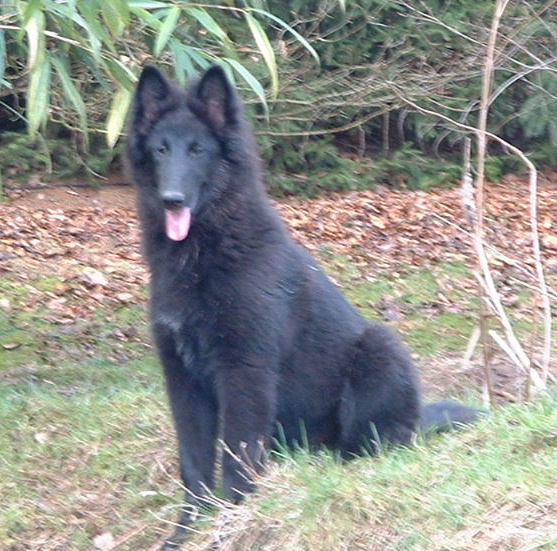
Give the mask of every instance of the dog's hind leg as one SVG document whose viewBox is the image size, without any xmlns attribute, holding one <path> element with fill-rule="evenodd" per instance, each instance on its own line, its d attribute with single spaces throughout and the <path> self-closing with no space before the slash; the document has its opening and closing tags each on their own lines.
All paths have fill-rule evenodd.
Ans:
<svg viewBox="0 0 557 551">
<path fill-rule="evenodd" d="M 387 443 L 408 443 L 417 429 L 420 416 L 420 395 L 412 361 L 408 352 L 393 332 L 385 326 L 370 324 L 355 345 L 355 351 L 342 394 L 339 407 L 339 418 L 340 432 L 337 445 L 342 455 L 348 457 L 366 450 L 374 452 Z"/>
</svg>

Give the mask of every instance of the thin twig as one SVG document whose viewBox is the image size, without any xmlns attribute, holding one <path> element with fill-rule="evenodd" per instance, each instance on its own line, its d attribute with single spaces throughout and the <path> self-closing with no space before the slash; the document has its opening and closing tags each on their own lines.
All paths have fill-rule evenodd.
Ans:
<svg viewBox="0 0 557 551">
<path fill-rule="evenodd" d="M 478 269 L 485 279 L 491 279 L 491 274 L 484 246 L 484 226 L 483 222 L 484 214 L 485 162 L 487 144 L 486 129 L 492 78 L 494 67 L 494 54 L 499 25 L 504 10 L 508 0 L 497 0 L 487 45 L 485 62 L 483 74 L 477 137 L 478 146 L 477 159 L 477 174 L 474 187 L 476 203 L 476 214 L 474 222 L 474 245 L 477 255 Z M 479 316 L 480 336 L 482 343 L 484 370 L 488 394 L 490 403 L 493 404 L 495 399 L 491 363 L 491 347 L 488 304 L 483 295 L 485 288 L 480 280 L 478 287 L 478 292 L 480 300 L 480 312 Z"/>
<path fill-rule="evenodd" d="M 480 106 L 477 133 L 476 133 L 478 145 L 477 162 L 477 175 L 475 188 L 476 194 L 477 211 L 478 217 L 476 222 L 479 241 L 481 242 L 483 238 L 483 220 L 485 161 L 487 145 L 487 119 L 490 101 L 491 84 L 494 66 L 494 54 L 500 20 L 509 0 L 497 0 L 487 45 L 485 62 L 483 74 Z"/>
<path fill-rule="evenodd" d="M 534 245 L 534 258 L 544 313 L 544 340 L 542 364 L 542 380 L 547 380 L 549 373 L 549 367 L 551 355 L 551 308 L 548 290 L 543 271 L 539 241 L 537 218 L 532 222 L 532 217 L 537 216 L 535 207 L 531 207 L 530 214 Z M 526 165 L 529 171 L 530 201 L 537 202 L 537 170 L 531 161 L 520 149 L 498 136 L 488 131 L 484 131 L 487 137 L 507 148 L 509 152 L 518 156 Z M 479 130 L 472 126 L 456 121 L 441 113 L 422 107 L 403 95 L 393 82 L 391 86 L 395 94 L 413 108 L 425 114 L 437 117 L 463 130 L 473 133 L 478 134 Z"/>
<path fill-rule="evenodd" d="M 530 371 L 530 378 L 537 391 L 545 387 L 548 378 L 551 353 L 551 308 L 548 288 L 545 279 L 541 255 L 537 215 L 537 171 L 534 165 L 522 151 L 493 133 L 487 131 L 487 118 L 490 96 L 491 81 L 494 64 L 495 45 L 500 21 L 509 0 L 497 0 L 486 53 L 478 129 L 456 121 L 445 115 L 422 107 L 405 97 L 392 82 L 391 87 L 395 94 L 409 105 L 423 113 L 435 116 L 450 123 L 458 128 L 474 133 L 478 140 L 478 176 L 476 180 L 476 201 L 477 229 L 474 241 L 482 276 L 481 281 L 482 286 L 487 293 L 486 300 L 482 300 L 481 304 L 488 304 L 499 317 L 507 339 L 507 343 L 522 363 L 523 367 Z M 532 244 L 534 261 L 544 315 L 544 334 L 541 365 L 541 378 L 534 371 L 534 364 L 525 353 L 514 333 L 505 311 L 502 306 L 491 274 L 483 242 L 483 223 L 482 218 L 485 164 L 485 155 L 488 139 L 495 141 L 520 158 L 529 169 L 530 209 L 530 220 L 532 232 Z"/>
<path fill-rule="evenodd" d="M 483 237 L 481 233 L 481 221 L 483 210 L 483 198 L 481 202 L 475 197 L 475 191 L 472 183 L 470 159 L 471 144 L 470 139 L 466 138 L 464 150 L 464 168 L 461 187 L 461 197 L 466 220 L 473 230 L 472 241 L 477 253 L 478 272 L 482 273 L 480 258 L 486 254 L 483 248 Z M 495 398 L 491 365 L 491 351 L 489 335 L 489 312 L 483 295 L 484 287 L 479 279 L 477 287 L 480 302 L 479 325 L 479 338 L 482 342 L 482 346 L 484 377 L 483 400 L 486 407 L 493 404 Z"/>
</svg>

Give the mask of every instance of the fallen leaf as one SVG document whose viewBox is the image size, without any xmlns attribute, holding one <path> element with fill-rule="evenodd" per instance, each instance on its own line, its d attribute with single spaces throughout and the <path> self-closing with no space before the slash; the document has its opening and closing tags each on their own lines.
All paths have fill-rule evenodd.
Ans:
<svg viewBox="0 0 557 551">
<path fill-rule="evenodd" d="M 378 216 L 370 215 L 369 218 L 370 222 L 375 226 L 381 229 L 385 229 L 387 224 L 386 223 L 385 219 Z"/>
<path fill-rule="evenodd" d="M 91 267 L 85 267 L 83 270 L 84 275 L 87 283 L 92 286 L 102 286 L 100 287 L 108 286 L 108 281 L 105 275 L 101 272 Z"/>
<path fill-rule="evenodd" d="M 550 249 L 557 249 L 557 236 L 552 234 L 547 234 L 549 235 L 544 235 L 542 238 L 542 242 L 544 246 Z"/>
<path fill-rule="evenodd" d="M 6 350 L 11 351 L 9 350 L 14 350 L 20 347 L 21 345 L 21 343 L 7 343 L 2 345 L 2 347 Z"/>
<path fill-rule="evenodd" d="M 116 293 L 115 297 L 121 302 L 128 303 L 134 302 L 135 298 L 134 294 L 127 292 L 118 292 L 120 293 Z"/>
<path fill-rule="evenodd" d="M 93 544 L 95 548 L 104 551 L 108 551 L 114 548 L 115 542 L 113 535 L 109 532 L 105 532 L 105 533 L 98 535 L 93 538 Z"/>
</svg>

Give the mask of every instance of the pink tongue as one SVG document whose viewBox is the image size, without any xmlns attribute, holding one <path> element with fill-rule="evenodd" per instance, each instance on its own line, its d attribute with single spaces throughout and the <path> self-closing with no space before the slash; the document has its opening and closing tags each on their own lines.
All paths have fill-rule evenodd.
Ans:
<svg viewBox="0 0 557 551">
<path fill-rule="evenodd" d="M 178 241 L 184 240 L 187 236 L 191 225 L 191 212 L 189 208 L 182 208 L 177 210 L 165 210 L 166 232 L 167 235 L 171 240 Z"/>
</svg>

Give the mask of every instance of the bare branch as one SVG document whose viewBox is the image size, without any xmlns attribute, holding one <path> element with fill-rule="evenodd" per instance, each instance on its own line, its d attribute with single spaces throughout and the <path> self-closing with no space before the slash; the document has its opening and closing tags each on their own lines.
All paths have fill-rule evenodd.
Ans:
<svg viewBox="0 0 557 551">
<path fill-rule="evenodd" d="M 480 106 L 478 128 L 458 122 L 443 114 L 422 107 L 405 96 L 393 82 L 390 87 L 398 98 L 418 111 L 441 119 L 456 127 L 476 135 L 478 143 L 476 191 L 476 205 L 473 220 L 467 210 L 467 216 L 475 223 L 474 244 L 478 258 L 478 276 L 482 299 L 482 309 L 480 319 L 488 388 L 490 388 L 489 354 L 486 349 L 488 345 L 487 335 L 494 339 L 494 332 L 489 332 L 487 325 L 487 312 L 482 310 L 486 306 L 497 315 L 505 334 L 506 341 L 503 347 L 500 337 L 496 341 L 503 350 L 529 374 L 529 379 L 535 390 L 544 389 L 547 383 L 551 353 L 551 328 L 552 324 L 549 292 L 545 279 L 541 255 L 537 214 L 537 171 L 534 165 L 521 150 L 494 134 L 487 131 L 487 118 L 490 101 L 495 96 L 491 96 L 491 84 L 494 67 L 495 47 L 499 25 L 509 0 L 497 0 L 487 47 Z M 485 249 L 483 235 L 483 219 L 485 160 L 488 139 L 495 141 L 520 158 L 527 167 L 529 172 L 530 210 L 533 256 L 544 316 L 544 331 L 541 366 L 541 377 L 535 369 L 534 362 L 528 357 L 513 331 L 512 326 L 502 304 L 492 277 Z M 465 189 L 467 169 L 463 181 L 463 189 Z M 467 209 L 470 210 L 470 202 L 467 200 Z"/>
</svg>

